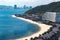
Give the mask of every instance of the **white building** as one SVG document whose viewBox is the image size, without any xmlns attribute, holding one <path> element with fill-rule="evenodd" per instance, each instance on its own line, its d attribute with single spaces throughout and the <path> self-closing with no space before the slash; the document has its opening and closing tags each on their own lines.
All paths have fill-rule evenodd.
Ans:
<svg viewBox="0 0 60 40">
<path fill-rule="evenodd" d="M 54 22 L 60 22 L 60 12 L 47 12 L 42 16 L 42 20 L 46 20 Z"/>
</svg>

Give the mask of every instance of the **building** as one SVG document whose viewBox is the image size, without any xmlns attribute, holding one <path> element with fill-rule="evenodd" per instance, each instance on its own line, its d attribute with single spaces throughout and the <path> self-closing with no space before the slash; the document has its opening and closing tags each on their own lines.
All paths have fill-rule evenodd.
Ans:
<svg viewBox="0 0 60 40">
<path fill-rule="evenodd" d="M 28 6 L 24 5 L 23 8 L 26 9 L 27 7 Z"/>
<path fill-rule="evenodd" d="M 26 9 L 32 9 L 32 6 L 28 6 L 24 5 L 23 8 Z"/>
<path fill-rule="evenodd" d="M 17 5 L 14 5 L 14 9 L 17 9 Z"/>
<path fill-rule="evenodd" d="M 58 23 L 60 23 L 60 12 L 47 12 L 42 16 L 42 20 L 55 22 Z"/>
<path fill-rule="evenodd" d="M 33 6 L 30 6 L 30 10 L 32 7 Z"/>
</svg>

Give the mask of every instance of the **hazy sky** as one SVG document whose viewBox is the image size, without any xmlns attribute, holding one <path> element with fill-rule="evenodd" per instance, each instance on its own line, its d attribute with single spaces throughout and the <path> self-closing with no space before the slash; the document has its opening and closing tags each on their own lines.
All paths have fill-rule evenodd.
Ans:
<svg viewBox="0 0 60 40">
<path fill-rule="evenodd" d="M 13 6 L 15 4 L 19 6 L 27 5 L 30 6 L 35 6 L 47 4 L 52 2 L 59 1 L 60 1 L 60 0 L 0 0 L 0 5 L 5 5 L 10 6 L 8 5 Z"/>
</svg>

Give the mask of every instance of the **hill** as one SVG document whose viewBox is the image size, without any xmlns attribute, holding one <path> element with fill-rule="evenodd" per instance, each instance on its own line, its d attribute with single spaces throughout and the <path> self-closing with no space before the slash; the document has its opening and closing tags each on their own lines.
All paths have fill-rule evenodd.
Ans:
<svg viewBox="0 0 60 40">
<path fill-rule="evenodd" d="M 45 5 L 38 6 L 29 10 L 26 12 L 24 13 L 29 14 L 35 14 L 36 13 L 41 14 L 47 12 L 60 12 L 60 0 L 59 2 L 55 2 Z"/>
</svg>

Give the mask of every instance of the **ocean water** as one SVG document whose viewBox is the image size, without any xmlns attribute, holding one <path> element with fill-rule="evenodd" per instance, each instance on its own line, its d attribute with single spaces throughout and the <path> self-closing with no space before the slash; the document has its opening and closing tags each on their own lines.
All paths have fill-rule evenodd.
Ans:
<svg viewBox="0 0 60 40">
<path fill-rule="evenodd" d="M 30 9 L 0 9 L 0 15 L 7 15 L 18 14 L 23 14 L 28 10 Z"/>
<path fill-rule="evenodd" d="M 15 14 L 24 14 L 25 11 L 27 11 L 27 9 L 23 10 L 25 9 L 21 10 L 0 10 L 0 40 L 7 40 L 19 38 L 25 37 L 31 35 L 39 30 L 39 28 L 35 25 L 25 21 L 15 18 L 14 18 L 10 15 Z"/>
</svg>

